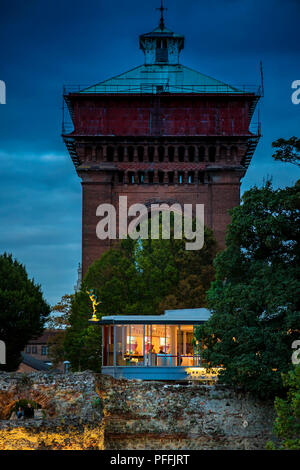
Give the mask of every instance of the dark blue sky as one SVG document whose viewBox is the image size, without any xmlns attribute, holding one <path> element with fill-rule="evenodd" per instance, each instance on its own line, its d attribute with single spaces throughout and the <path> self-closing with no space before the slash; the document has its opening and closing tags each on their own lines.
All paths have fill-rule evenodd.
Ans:
<svg viewBox="0 0 300 470">
<path fill-rule="evenodd" d="M 41 284 L 47 300 L 54 304 L 63 294 L 73 292 L 77 274 L 76 269 L 81 257 L 81 185 L 61 138 L 62 84 L 93 84 L 143 63 L 143 55 L 138 46 L 138 35 L 152 30 L 158 23 L 159 14 L 155 10 L 160 1 L 116 0 L 0 0 L 0 42 L 1 46 L 0 79 L 7 83 L 7 105 L 0 105 L 0 182 L 0 252 L 11 252 L 25 265 L 31 277 Z M 291 103 L 291 83 L 300 78 L 299 32 L 300 0 L 217 0 L 210 2 L 195 0 L 167 0 L 166 25 L 186 37 L 186 46 L 181 55 L 181 63 L 230 84 L 260 84 L 259 61 L 264 61 L 265 97 L 260 106 L 263 136 L 242 185 L 242 191 L 254 184 L 260 185 L 264 178 L 272 176 L 275 187 L 290 185 L 300 176 L 296 167 L 273 162 L 271 144 L 274 139 L 300 134 L 300 107 Z"/>
</svg>

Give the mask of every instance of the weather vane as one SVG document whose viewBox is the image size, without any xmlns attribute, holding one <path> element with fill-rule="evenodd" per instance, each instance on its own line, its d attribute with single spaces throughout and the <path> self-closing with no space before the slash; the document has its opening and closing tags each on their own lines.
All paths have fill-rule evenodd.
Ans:
<svg viewBox="0 0 300 470">
<path fill-rule="evenodd" d="M 98 305 L 102 302 L 100 301 L 97 302 L 97 297 L 94 292 L 94 290 L 89 290 L 91 291 L 86 291 L 89 296 L 90 299 L 92 303 L 93 309 L 93 313 L 92 318 L 88 321 L 93 322 L 97 322 L 100 320 L 97 318 L 96 309 L 97 305 Z"/>
<path fill-rule="evenodd" d="M 164 8 L 163 4 L 163 0 L 161 0 L 161 4 L 160 8 L 156 8 L 156 10 L 159 10 L 161 12 L 160 25 L 159 25 L 161 29 L 162 30 L 163 30 L 165 26 L 164 21 L 164 11 L 167 11 L 167 8 Z"/>
</svg>

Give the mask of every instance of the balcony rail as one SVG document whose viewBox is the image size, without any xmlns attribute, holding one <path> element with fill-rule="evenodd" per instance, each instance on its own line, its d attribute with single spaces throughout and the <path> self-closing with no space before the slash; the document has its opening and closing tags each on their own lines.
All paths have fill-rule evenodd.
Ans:
<svg viewBox="0 0 300 470">
<path fill-rule="evenodd" d="M 152 79 L 151 83 L 140 83 L 140 78 L 139 83 L 123 84 L 111 84 L 107 85 L 103 84 L 97 84 L 92 86 L 86 85 L 69 85 L 63 87 L 63 92 L 64 98 L 73 93 L 96 94 L 166 94 L 170 93 L 187 94 L 198 94 L 202 93 L 207 94 L 253 94 L 256 96 L 262 96 L 262 91 L 261 86 L 245 85 L 237 85 L 231 86 L 226 84 L 204 85 L 180 85 L 164 83 L 160 82 L 154 83 Z M 135 79 L 130 79 L 134 82 Z"/>
</svg>

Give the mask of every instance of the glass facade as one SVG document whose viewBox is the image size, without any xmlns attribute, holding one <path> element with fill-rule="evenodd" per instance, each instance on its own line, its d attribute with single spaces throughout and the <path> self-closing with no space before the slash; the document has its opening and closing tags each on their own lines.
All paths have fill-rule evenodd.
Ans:
<svg viewBox="0 0 300 470">
<path fill-rule="evenodd" d="M 103 342 L 102 346 L 103 366 L 142 366 L 146 367 L 155 366 L 161 367 L 172 366 L 180 366 L 184 367 L 201 366 L 201 359 L 200 348 L 194 342 L 194 325 L 140 324 L 127 324 L 122 325 L 103 325 Z"/>
</svg>

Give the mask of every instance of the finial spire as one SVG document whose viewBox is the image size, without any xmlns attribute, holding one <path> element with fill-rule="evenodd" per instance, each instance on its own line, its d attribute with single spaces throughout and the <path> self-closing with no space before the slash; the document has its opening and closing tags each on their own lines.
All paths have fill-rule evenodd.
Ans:
<svg viewBox="0 0 300 470">
<path fill-rule="evenodd" d="M 159 25 L 160 29 L 163 30 L 165 26 L 164 19 L 164 11 L 168 10 L 166 9 L 168 8 L 164 8 L 163 4 L 163 0 L 161 0 L 161 4 L 160 8 L 155 8 L 161 12 L 160 24 Z"/>
</svg>

